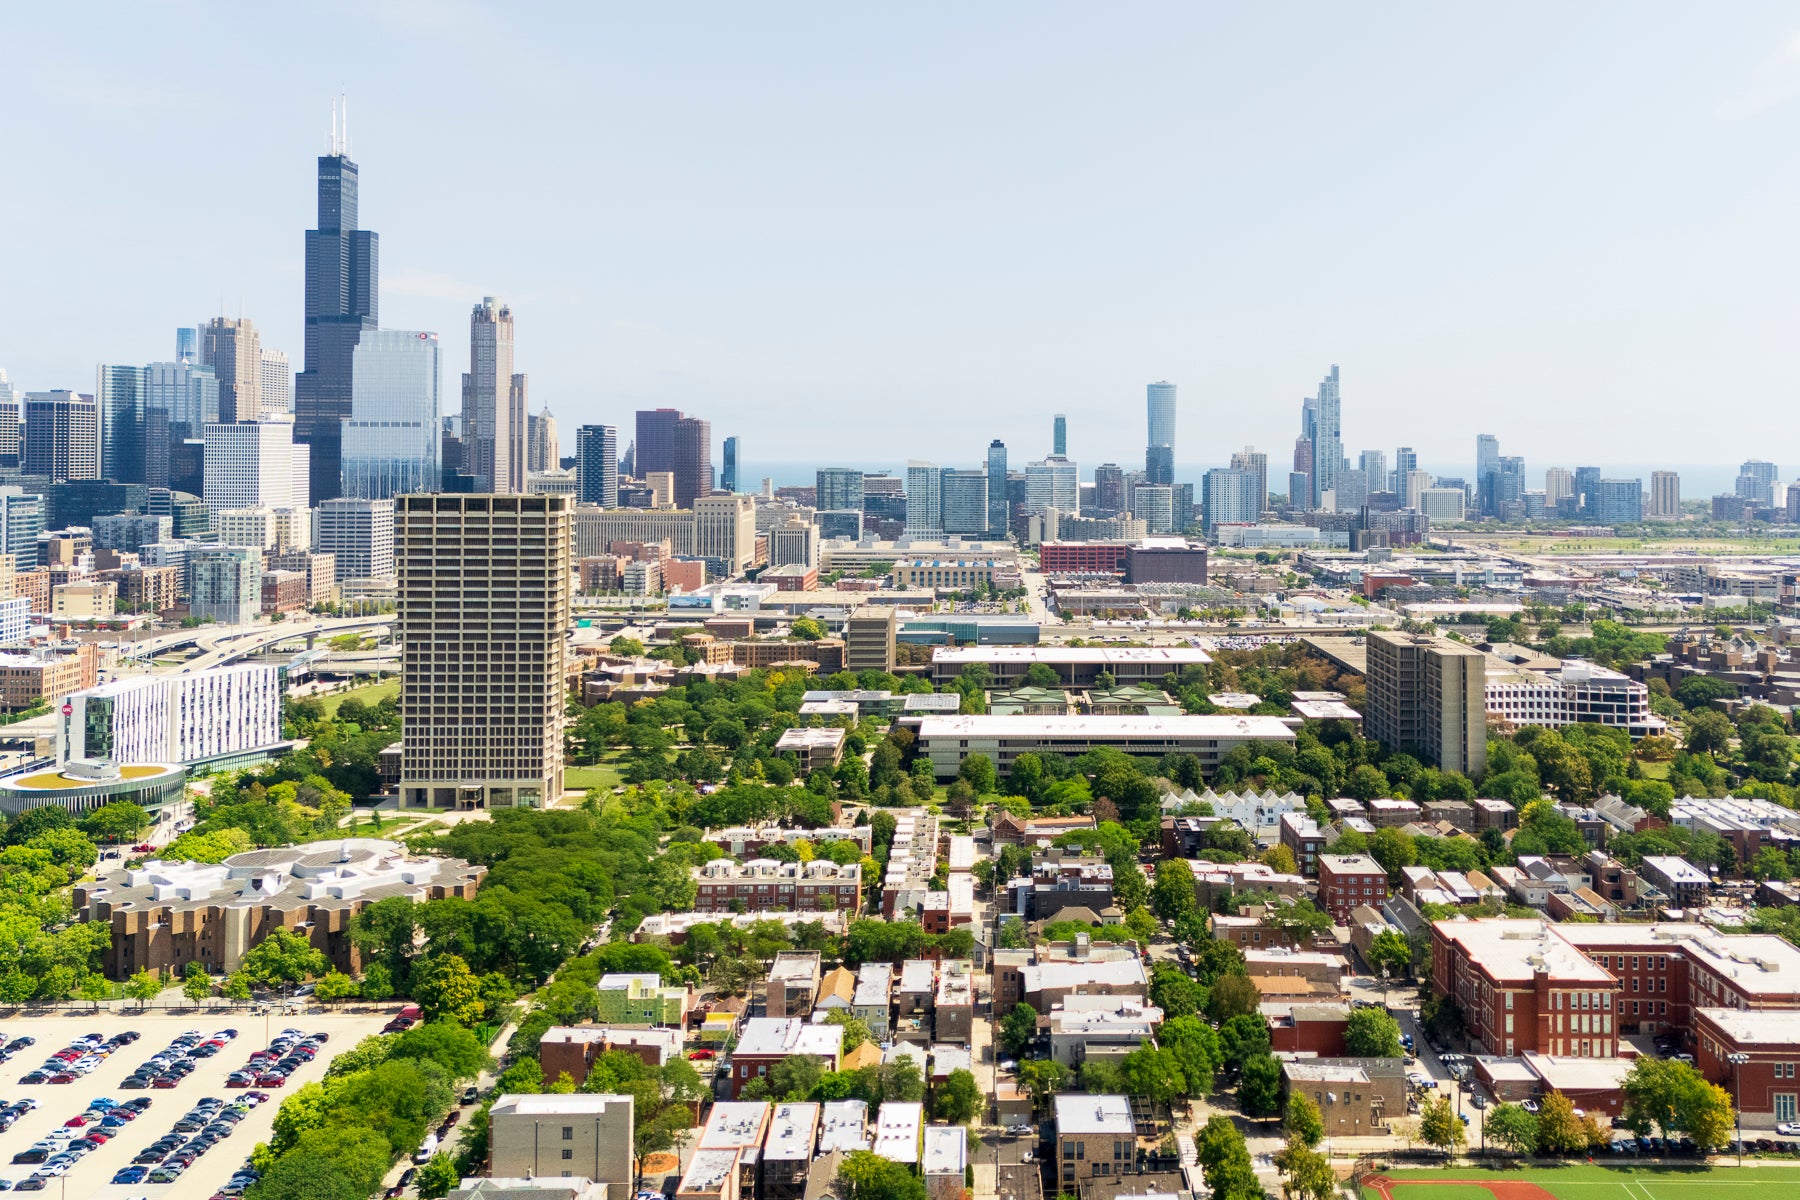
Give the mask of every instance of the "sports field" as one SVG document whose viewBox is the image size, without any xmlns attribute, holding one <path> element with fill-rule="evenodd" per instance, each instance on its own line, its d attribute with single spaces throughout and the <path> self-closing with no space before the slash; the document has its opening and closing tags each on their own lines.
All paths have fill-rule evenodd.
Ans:
<svg viewBox="0 0 1800 1200">
<path fill-rule="evenodd" d="M 1365 1180 L 1362 1200 L 1781 1200 L 1800 1195 L 1800 1167 L 1707 1167 L 1699 1165 L 1658 1169 L 1628 1166 L 1579 1165 L 1499 1171 L 1459 1167 L 1435 1169 L 1395 1169 Z"/>
</svg>

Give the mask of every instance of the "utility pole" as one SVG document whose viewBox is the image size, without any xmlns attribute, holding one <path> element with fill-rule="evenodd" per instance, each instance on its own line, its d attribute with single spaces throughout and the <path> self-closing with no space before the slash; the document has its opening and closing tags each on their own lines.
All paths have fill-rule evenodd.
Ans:
<svg viewBox="0 0 1800 1200">
<path fill-rule="evenodd" d="M 1741 1108 L 1741 1067 L 1749 1061 L 1749 1055 L 1741 1051 L 1728 1053 L 1727 1060 L 1733 1067 L 1734 1138 L 1736 1142 L 1738 1165 L 1742 1167 Z"/>
</svg>

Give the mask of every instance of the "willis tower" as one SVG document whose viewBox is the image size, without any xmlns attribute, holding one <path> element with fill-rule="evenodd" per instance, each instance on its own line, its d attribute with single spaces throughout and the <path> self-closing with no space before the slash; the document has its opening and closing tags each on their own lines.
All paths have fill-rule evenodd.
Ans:
<svg viewBox="0 0 1800 1200">
<path fill-rule="evenodd" d="M 378 234 L 358 229 L 358 166 L 348 157 L 347 120 L 334 105 L 330 154 L 318 158 L 317 227 L 305 233 L 304 370 L 296 377 L 294 440 L 310 445 L 310 504 L 341 495 L 342 423 L 351 416 L 353 354 L 364 331 L 378 328 Z"/>
</svg>

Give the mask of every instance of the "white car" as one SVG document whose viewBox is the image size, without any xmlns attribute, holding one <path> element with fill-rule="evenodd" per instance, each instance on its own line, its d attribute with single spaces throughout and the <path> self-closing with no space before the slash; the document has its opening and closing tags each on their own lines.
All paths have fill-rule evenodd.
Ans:
<svg viewBox="0 0 1800 1200">
<path fill-rule="evenodd" d="M 1800 1122 L 1786 1122 L 1778 1125 L 1776 1130 L 1778 1134 L 1785 1136 L 1800 1136 Z"/>
</svg>

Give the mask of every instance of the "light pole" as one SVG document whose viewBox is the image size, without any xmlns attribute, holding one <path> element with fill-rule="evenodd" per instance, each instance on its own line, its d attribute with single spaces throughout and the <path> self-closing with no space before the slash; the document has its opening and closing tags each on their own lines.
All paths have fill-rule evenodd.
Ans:
<svg viewBox="0 0 1800 1200">
<path fill-rule="evenodd" d="M 1742 1166 L 1741 1109 L 1741 1066 L 1749 1061 L 1749 1055 L 1743 1051 L 1729 1053 L 1726 1057 L 1733 1068 L 1734 1090 L 1734 1132 L 1737 1149 L 1738 1165 Z"/>
</svg>

